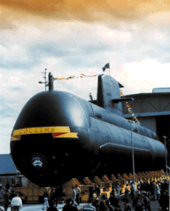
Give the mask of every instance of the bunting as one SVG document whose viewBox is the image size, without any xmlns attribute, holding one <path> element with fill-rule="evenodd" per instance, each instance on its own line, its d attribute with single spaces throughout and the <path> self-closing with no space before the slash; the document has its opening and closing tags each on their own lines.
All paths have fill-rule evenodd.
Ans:
<svg viewBox="0 0 170 211">
<path fill-rule="evenodd" d="M 140 123 L 136 116 L 135 115 L 135 114 L 129 104 L 127 100 L 125 103 L 126 107 L 127 108 L 129 113 L 130 113 L 130 117 L 138 124 L 140 124 Z M 124 95 L 122 92 L 123 91 L 120 91 L 120 95 L 121 95 L 123 99 Z"/>
<path fill-rule="evenodd" d="M 54 80 L 63 80 L 61 81 L 65 80 L 69 80 L 79 78 L 85 78 L 86 77 L 87 78 L 92 77 L 96 77 L 97 75 L 98 74 L 92 75 L 88 75 L 82 74 L 79 76 L 75 76 L 75 75 L 67 77 L 63 77 L 59 78 L 55 77 L 57 78 L 54 78 Z"/>
<path fill-rule="evenodd" d="M 74 75 L 67 77 L 63 77 L 57 78 L 57 77 L 52 80 L 60 80 L 64 81 L 65 80 L 69 80 L 79 78 L 83 78 L 96 77 L 97 75 L 98 74 L 92 75 L 86 75 L 82 73 L 80 76 L 76 76 Z M 130 113 L 130 117 L 138 124 L 140 124 L 139 120 L 137 118 L 132 110 L 132 109 L 129 104 L 127 100 L 125 103 L 126 107 L 127 108 L 129 113 Z M 107 69 L 108 68 L 109 68 L 109 63 L 105 65 Z M 120 95 L 123 97 L 124 97 L 123 93 L 120 91 Z"/>
</svg>

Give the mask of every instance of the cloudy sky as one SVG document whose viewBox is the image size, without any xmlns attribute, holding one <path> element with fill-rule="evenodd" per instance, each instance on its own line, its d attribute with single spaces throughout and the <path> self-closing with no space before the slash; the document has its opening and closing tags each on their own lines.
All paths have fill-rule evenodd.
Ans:
<svg viewBox="0 0 170 211">
<path fill-rule="evenodd" d="M 10 137 L 12 129 L 19 113 L 24 105 L 32 95 L 45 90 L 43 85 L 37 83 L 44 78 L 42 73 L 46 67 L 48 72 L 52 72 L 55 77 L 67 77 L 71 75 L 79 75 L 82 73 L 90 75 L 102 73 L 102 68 L 106 63 L 110 62 L 110 74 L 125 86 L 123 90 L 124 94 L 147 92 L 151 92 L 154 87 L 170 87 L 170 4 L 168 0 L 92 0 L 88 1 L 82 0 L 8 0 L 0 0 L 0 90 L 0 154 L 10 153 Z M 68 91 L 85 99 L 89 100 L 89 93 L 90 91 L 95 99 L 96 95 L 97 78 L 86 78 L 84 79 L 76 79 L 68 81 L 56 81 L 54 85 L 56 90 Z"/>
</svg>

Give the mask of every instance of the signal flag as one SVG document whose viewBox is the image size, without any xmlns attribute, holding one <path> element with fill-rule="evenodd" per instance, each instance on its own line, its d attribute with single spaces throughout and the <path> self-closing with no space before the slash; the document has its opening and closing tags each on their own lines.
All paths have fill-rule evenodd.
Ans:
<svg viewBox="0 0 170 211">
<path fill-rule="evenodd" d="M 102 69 L 104 73 L 105 69 L 110 68 L 110 64 L 108 62 Z"/>
</svg>

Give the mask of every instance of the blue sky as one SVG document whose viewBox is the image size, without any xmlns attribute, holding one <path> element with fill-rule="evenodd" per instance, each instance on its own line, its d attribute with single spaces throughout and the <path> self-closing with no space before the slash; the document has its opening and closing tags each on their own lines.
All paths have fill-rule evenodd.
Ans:
<svg viewBox="0 0 170 211">
<path fill-rule="evenodd" d="M 110 73 L 114 78 L 124 85 L 123 91 L 125 94 L 146 92 L 151 92 L 154 87 L 170 87 L 169 77 L 170 75 L 170 35 L 169 28 L 170 18 L 169 5 L 163 1 L 145 1 L 145 5 L 142 1 L 125 1 L 121 0 L 115 3 L 108 1 L 104 1 L 104 7 L 100 1 L 92 1 L 93 7 L 79 1 L 73 5 L 68 4 L 68 1 L 60 1 L 62 7 L 57 8 L 53 0 L 43 2 L 42 6 L 38 7 L 36 0 L 32 0 L 32 5 L 28 0 L 20 1 L 16 1 L 14 5 L 11 0 L 0 3 L 1 12 L 0 17 L 0 81 L 0 154 L 10 153 L 10 135 L 18 115 L 25 104 L 33 95 L 44 90 L 44 86 L 37 83 L 42 79 L 44 69 L 47 68 L 48 72 L 52 72 L 55 77 L 67 77 L 71 75 L 79 75 L 82 73 L 89 75 L 102 73 L 102 68 L 106 63 L 110 63 Z M 97 78 L 85 78 L 83 79 L 76 79 L 69 81 L 56 81 L 54 85 L 56 90 L 61 90 L 70 92 L 87 100 L 89 99 L 89 93 L 90 91 L 95 99 L 96 95 Z"/>
</svg>

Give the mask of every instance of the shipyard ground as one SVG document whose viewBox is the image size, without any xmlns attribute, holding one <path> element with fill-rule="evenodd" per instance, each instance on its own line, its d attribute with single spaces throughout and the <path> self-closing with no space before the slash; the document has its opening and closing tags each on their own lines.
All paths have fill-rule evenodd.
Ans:
<svg viewBox="0 0 170 211">
<path fill-rule="evenodd" d="M 19 211 L 42 211 L 42 208 L 43 204 L 24 204 L 22 210 Z M 159 205 L 158 201 L 151 201 L 151 211 L 159 211 Z M 64 205 L 65 204 L 59 204 L 57 207 L 58 210 L 61 211 L 62 211 L 62 209 Z M 78 207 L 79 210 L 81 211 L 83 207 L 85 204 L 86 203 L 81 203 Z M 120 203 L 119 203 L 122 209 L 122 211 L 124 210 L 123 206 L 123 202 L 121 200 Z M 10 206 L 7 211 L 11 211 L 11 210 Z M 131 200 L 129 204 L 131 205 Z"/>
</svg>

